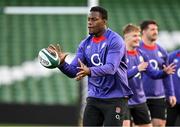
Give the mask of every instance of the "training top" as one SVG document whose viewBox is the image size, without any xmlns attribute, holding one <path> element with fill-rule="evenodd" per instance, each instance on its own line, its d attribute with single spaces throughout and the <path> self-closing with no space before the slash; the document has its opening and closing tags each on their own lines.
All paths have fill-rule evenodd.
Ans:
<svg viewBox="0 0 180 127">
<path fill-rule="evenodd" d="M 132 90 L 134 94 L 128 101 L 128 104 L 131 105 L 135 105 L 143 103 L 147 102 L 146 101 L 146 99 L 143 87 L 142 78 L 144 75 L 145 74 L 146 74 L 152 78 L 155 79 L 161 78 L 167 76 L 167 74 L 162 70 L 156 70 L 152 67 L 150 63 L 148 63 L 148 65 L 146 69 L 146 71 L 143 71 L 139 72 L 138 69 L 138 65 L 142 62 L 149 62 L 149 60 L 145 53 L 139 49 L 138 48 L 135 50 L 127 51 L 127 56 L 128 74 L 128 81 L 129 85 Z"/>
<path fill-rule="evenodd" d="M 174 90 L 172 82 L 172 75 L 169 75 L 164 78 L 155 80 L 151 78 L 146 74 L 142 77 L 144 89 L 146 97 L 147 98 L 154 99 L 159 98 L 163 98 L 167 97 L 168 98 L 170 96 L 174 96 Z M 149 46 L 144 43 L 145 42 L 140 42 L 140 49 L 148 56 L 150 64 L 154 67 L 154 69 L 158 70 L 162 70 L 163 69 L 163 65 L 168 65 L 168 55 L 166 51 L 161 47 L 157 44 L 156 44 L 153 46 Z"/>
<path fill-rule="evenodd" d="M 90 35 L 80 43 L 75 57 L 71 64 L 69 64 L 65 62 L 59 65 L 58 67 L 63 73 L 72 78 L 74 78 L 76 75 L 78 71 L 77 67 L 80 66 L 78 62 L 78 57 L 88 68 L 89 66 L 91 74 L 92 75 L 88 76 L 88 97 L 101 98 L 116 98 L 130 96 L 132 95 L 132 92 L 128 85 L 127 74 L 126 52 L 125 45 L 123 40 L 121 36 L 109 29 L 106 29 L 105 33 L 101 36 L 99 37 L 95 37 L 92 35 Z"/>
<path fill-rule="evenodd" d="M 176 69 L 175 74 L 172 75 L 173 79 L 173 82 L 175 94 L 177 101 L 178 104 L 180 104 L 180 49 L 175 51 L 174 51 L 169 54 L 169 63 L 173 63 L 172 62 L 176 64 Z"/>
</svg>

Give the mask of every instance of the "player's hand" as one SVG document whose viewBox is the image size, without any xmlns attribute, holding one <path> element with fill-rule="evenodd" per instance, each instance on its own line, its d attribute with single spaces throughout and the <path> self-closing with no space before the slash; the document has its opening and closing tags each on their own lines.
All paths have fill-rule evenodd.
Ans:
<svg viewBox="0 0 180 127">
<path fill-rule="evenodd" d="M 138 68 L 139 72 L 144 71 L 145 71 L 148 65 L 148 62 L 141 62 L 138 66 Z"/>
<path fill-rule="evenodd" d="M 50 44 L 47 49 L 51 52 L 57 52 L 58 56 L 60 60 L 60 64 L 62 64 L 65 60 L 65 59 L 68 54 L 63 52 L 60 47 L 59 44 L 53 45 L 54 44 Z"/>
<path fill-rule="evenodd" d="M 175 96 L 170 96 L 168 99 L 170 106 L 173 107 L 176 105 L 176 101 L 177 101 Z"/>
<path fill-rule="evenodd" d="M 78 60 L 80 67 L 76 67 L 80 70 L 79 71 L 76 75 L 75 79 L 78 81 L 82 79 L 84 77 L 88 75 L 90 75 L 90 70 L 87 66 L 82 63 L 80 59 L 78 59 Z"/>
<path fill-rule="evenodd" d="M 165 65 L 163 65 L 163 71 L 167 74 L 174 74 L 175 73 L 175 69 L 176 65 L 173 63 L 171 63 L 171 64 L 167 66 Z"/>
</svg>

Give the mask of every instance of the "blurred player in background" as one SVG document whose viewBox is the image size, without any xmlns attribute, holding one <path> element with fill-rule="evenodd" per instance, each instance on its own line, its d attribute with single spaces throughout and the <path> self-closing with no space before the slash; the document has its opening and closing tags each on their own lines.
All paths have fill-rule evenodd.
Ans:
<svg viewBox="0 0 180 127">
<path fill-rule="evenodd" d="M 167 117 L 167 126 L 175 126 L 176 121 L 178 116 L 180 117 L 180 49 L 175 51 L 174 51 L 169 54 L 169 62 L 172 63 L 172 62 L 176 64 L 176 71 L 174 75 L 172 76 L 173 78 L 173 82 L 175 93 L 176 99 L 177 97 L 177 102 L 175 106 L 174 107 L 170 107 L 168 108 Z M 178 126 L 180 126 L 179 124 Z"/>
<path fill-rule="evenodd" d="M 58 46 L 52 45 L 49 46 L 48 49 L 53 52 L 57 51 L 60 59 L 61 59 L 61 63 L 58 67 L 62 72 L 68 76 L 77 80 L 81 80 L 83 77 L 88 76 L 88 91 L 87 104 L 85 108 L 83 122 L 83 126 L 121 126 L 123 121 L 124 116 L 124 112 L 127 107 L 127 97 L 131 96 L 132 92 L 128 85 L 127 76 L 126 54 L 125 45 L 123 39 L 116 33 L 111 30 L 112 29 L 107 28 L 107 21 L 108 17 L 107 12 L 104 8 L 97 6 L 91 8 L 88 17 L 88 27 L 90 35 L 81 42 L 79 46 L 75 57 L 71 64 L 65 63 L 65 57 L 67 56 Z"/>
<path fill-rule="evenodd" d="M 123 30 L 124 40 L 126 44 L 127 54 L 128 74 L 128 83 L 134 94 L 129 100 L 128 102 L 129 108 L 129 115 L 127 119 L 129 120 L 129 121 L 124 121 L 130 123 L 130 121 L 131 115 L 136 126 L 145 127 L 150 127 L 152 126 L 151 121 L 149 110 L 146 103 L 146 99 L 145 94 L 143 89 L 142 78 L 144 74 L 145 73 L 152 78 L 155 79 L 163 78 L 169 74 L 173 74 L 175 70 L 174 69 L 174 65 L 172 64 L 166 67 L 161 70 L 155 70 L 149 63 L 148 57 L 147 57 L 145 53 L 138 48 L 139 47 L 140 39 L 140 29 L 137 25 L 129 24 L 125 26 Z M 127 126 L 127 125 L 128 124 L 124 125 Z"/>
<path fill-rule="evenodd" d="M 162 79 L 156 80 L 155 80 L 151 78 L 147 75 L 145 74 L 142 79 L 143 79 L 143 83 L 145 94 L 147 98 L 147 103 L 151 114 L 152 122 L 153 126 L 165 126 L 166 122 L 166 118 L 167 114 L 166 109 L 167 111 L 166 104 L 166 99 L 172 107 L 176 104 L 176 99 L 174 95 L 174 90 L 172 82 L 172 77 L 168 76 Z M 159 70 L 168 65 L 168 55 L 166 51 L 160 46 L 156 43 L 158 36 L 158 26 L 156 22 L 152 20 L 148 20 L 144 21 L 140 24 L 142 36 L 142 41 L 140 44 L 140 49 L 144 51 L 149 58 L 150 63 L 152 64 L 155 69 Z"/>
</svg>

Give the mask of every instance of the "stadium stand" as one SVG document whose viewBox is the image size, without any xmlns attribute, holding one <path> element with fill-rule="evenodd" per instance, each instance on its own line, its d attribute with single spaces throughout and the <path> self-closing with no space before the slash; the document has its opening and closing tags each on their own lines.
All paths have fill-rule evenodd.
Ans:
<svg viewBox="0 0 180 127">
<path fill-rule="evenodd" d="M 0 16 L 0 73 L 3 67 L 8 71 L 8 75 L 1 74 L 1 77 L 8 76 L 10 80 L 14 82 L 6 83 L 0 80 L 0 103 L 1 111 L 0 123 L 25 123 L 48 124 L 77 125 L 79 102 L 79 83 L 67 77 L 60 73 L 55 73 L 51 75 L 47 74 L 46 76 L 37 77 L 31 76 L 26 76 L 26 78 L 22 80 L 15 81 L 14 78 L 19 77 L 18 74 L 23 74 L 28 72 L 25 71 L 32 71 L 30 70 L 23 70 L 19 68 L 19 73 L 15 74 L 9 73 L 9 72 L 17 67 L 23 66 L 25 61 L 33 61 L 37 56 L 40 49 L 46 47 L 51 43 L 60 43 L 65 51 L 75 52 L 77 46 L 80 40 L 82 40 L 86 34 L 86 16 L 80 15 L 9 15 L 5 14 L 1 11 Z M 51 0 L 44 1 L 40 0 L 24 1 L 20 0 L 6 1 L 0 1 L 0 6 L 1 10 L 6 6 L 83 6 L 86 1 L 84 3 L 81 1 L 71 1 L 67 0 L 61 1 L 55 0 L 51 1 Z M 71 116 L 67 116 L 67 114 L 71 114 Z M 23 109 L 24 111 L 20 110 Z"/>
<path fill-rule="evenodd" d="M 147 1 L 141 0 L 132 0 L 134 1 L 128 0 L 113 0 L 110 2 L 107 0 L 102 0 L 104 1 L 100 1 L 100 5 L 104 6 L 104 7 L 108 8 L 109 13 L 110 17 L 109 19 L 110 19 L 109 25 L 117 31 L 124 25 L 130 22 L 138 24 L 140 23 L 140 21 L 147 19 L 152 19 L 156 20 L 159 24 L 160 26 L 160 30 L 166 30 L 170 31 L 175 30 L 179 30 L 180 28 L 179 23 L 180 19 L 180 15 L 177 13 L 179 13 L 180 1 L 176 0 L 170 0 L 172 1 L 166 0 L 145 0 Z"/>
<path fill-rule="evenodd" d="M 36 58 L 40 49 L 47 46 L 51 43 L 60 43 L 65 51 L 75 52 L 77 46 L 79 42 L 86 34 L 86 16 L 80 15 L 17 15 L 10 15 L 0 14 L 0 33 L 0 65 L 12 67 L 17 65 L 21 65 L 25 61 L 32 60 Z M 58 74 L 54 74 L 48 78 L 35 79 L 30 77 L 23 81 L 15 82 L 8 86 L 1 84 L 2 85 L 0 89 L 1 93 L 7 93 L 0 96 L 0 101 L 6 103 L 27 103 L 62 104 L 69 104 L 74 103 L 78 96 L 78 83 L 74 82 L 70 79 L 62 75 Z M 81 1 L 72 2 L 72 1 L 43 1 L 26 1 L 16 0 L 14 1 L 0 1 L 0 6 L 34 6 L 38 5 L 45 6 L 65 6 L 69 5 L 78 6 L 83 5 Z"/>
<path fill-rule="evenodd" d="M 32 60 L 36 58 L 40 49 L 49 45 L 49 43 L 61 43 L 62 46 L 63 44 L 63 49 L 69 51 L 75 52 L 75 48 L 81 39 L 83 35 L 80 35 L 75 31 L 78 30 L 82 31 L 83 27 L 78 27 L 81 25 L 77 23 L 79 19 L 83 19 L 82 16 L 57 16 L 59 17 L 53 16 L 37 16 L 11 15 L 5 16 L 7 15 L 1 15 L 1 19 L 2 19 L 0 24 L 1 32 L 0 38 L 1 44 L 0 42 L 1 51 L 0 56 L 1 60 L 0 61 L 0 65 L 6 65 L 11 67 L 14 66 L 22 64 L 25 61 Z M 51 82 L 54 82 L 54 79 L 51 79 L 53 76 L 50 78 L 50 84 L 49 85 L 53 87 L 51 84 Z M 66 78 L 68 82 L 72 83 L 70 80 L 65 77 L 62 78 Z M 12 87 L 17 85 L 12 85 L 7 87 L 11 88 Z M 28 84 L 28 79 L 27 81 L 22 84 Z M 54 83 L 60 84 L 57 82 L 61 82 L 62 81 L 60 80 Z M 36 86 L 40 86 L 41 82 Z M 64 85 L 66 85 L 66 81 L 65 80 Z M 0 89 L 3 89 L 3 85 Z M 59 77 L 62 77 L 60 74 Z M 80 20 L 83 22 L 86 22 L 84 21 Z M 84 26 L 84 30 L 85 32 L 85 28 Z M 71 34 L 71 32 L 73 33 L 75 34 Z M 79 22 L 79 23 L 84 24 L 80 22 Z M 38 82 L 34 83 L 37 84 Z M 41 79 L 44 80 L 46 79 Z"/>
</svg>

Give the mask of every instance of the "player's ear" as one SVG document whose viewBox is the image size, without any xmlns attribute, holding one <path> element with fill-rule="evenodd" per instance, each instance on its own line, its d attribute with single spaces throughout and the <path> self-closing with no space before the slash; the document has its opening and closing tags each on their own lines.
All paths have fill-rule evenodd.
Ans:
<svg viewBox="0 0 180 127">
<path fill-rule="evenodd" d="M 105 19 L 103 19 L 105 25 L 106 23 L 107 25 L 107 20 Z"/>
<path fill-rule="evenodd" d="M 142 30 L 141 33 L 142 36 L 145 32 L 145 30 Z"/>
</svg>

